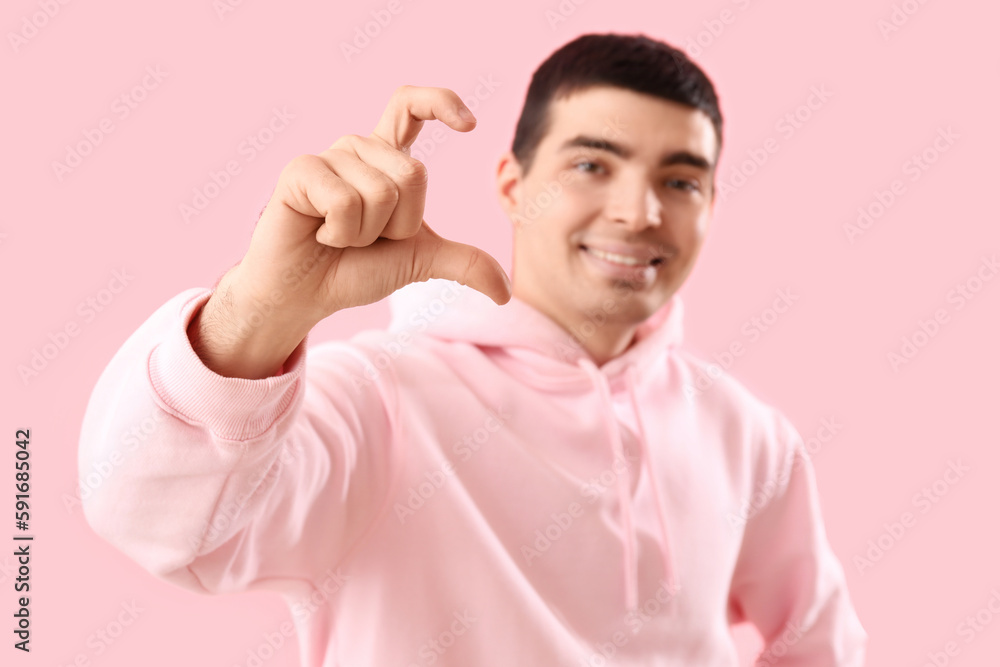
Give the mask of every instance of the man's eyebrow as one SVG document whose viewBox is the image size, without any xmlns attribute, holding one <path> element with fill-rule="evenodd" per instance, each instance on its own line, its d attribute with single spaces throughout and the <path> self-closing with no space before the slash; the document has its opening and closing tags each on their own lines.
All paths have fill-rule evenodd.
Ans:
<svg viewBox="0 0 1000 667">
<path fill-rule="evenodd" d="M 563 143 L 559 149 L 561 151 L 571 148 L 577 147 L 581 147 L 607 151 L 625 159 L 631 156 L 631 152 L 623 146 L 617 143 L 607 140 L 581 134 Z"/>
<path fill-rule="evenodd" d="M 609 140 L 581 134 L 565 142 L 560 146 L 559 151 L 576 147 L 580 147 L 606 151 L 625 159 L 631 157 L 631 151 L 621 144 Z M 664 155 L 659 164 L 660 167 L 669 166 L 677 164 L 685 164 L 710 172 L 714 166 L 704 157 L 686 150 L 681 150 Z"/>
</svg>

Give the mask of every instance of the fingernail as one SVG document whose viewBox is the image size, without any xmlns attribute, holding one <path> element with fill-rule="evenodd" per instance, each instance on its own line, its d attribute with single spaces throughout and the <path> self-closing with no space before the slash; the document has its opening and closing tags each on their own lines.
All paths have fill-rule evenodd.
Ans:
<svg viewBox="0 0 1000 667">
<path fill-rule="evenodd" d="M 459 108 L 458 114 L 461 118 L 467 122 L 476 122 L 476 119 L 470 110 L 464 106 Z"/>
<path fill-rule="evenodd" d="M 513 290 L 511 282 L 505 271 L 501 270 L 501 272 L 506 288 L 506 293 L 509 295 L 508 300 L 512 297 Z"/>
</svg>

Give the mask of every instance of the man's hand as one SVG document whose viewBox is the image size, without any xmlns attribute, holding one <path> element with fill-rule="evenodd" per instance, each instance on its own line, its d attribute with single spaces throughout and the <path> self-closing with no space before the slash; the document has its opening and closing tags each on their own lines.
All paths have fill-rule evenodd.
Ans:
<svg viewBox="0 0 1000 667">
<path fill-rule="evenodd" d="M 407 154 L 426 120 L 439 120 L 461 133 L 473 129 L 476 121 L 455 92 L 442 88 L 400 86 L 395 92 L 371 136 L 344 135 L 322 154 L 296 156 L 282 171 L 276 189 L 257 223 L 245 258 L 224 276 L 214 294 L 190 326 L 192 343 L 204 362 L 220 374 L 241 377 L 264 377 L 273 374 L 315 324 L 340 309 L 368 304 L 382 299 L 407 284 L 434 278 L 451 279 L 472 287 L 502 305 L 511 298 L 511 285 L 499 262 L 480 249 L 441 238 L 423 220 L 428 175 L 424 165 Z"/>
</svg>

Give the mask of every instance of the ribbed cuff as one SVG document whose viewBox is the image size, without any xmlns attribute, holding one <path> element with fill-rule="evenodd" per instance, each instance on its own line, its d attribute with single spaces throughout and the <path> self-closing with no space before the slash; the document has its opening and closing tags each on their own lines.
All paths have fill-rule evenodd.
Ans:
<svg viewBox="0 0 1000 667">
<path fill-rule="evenodd" d="M 148 361 L 149 378 L 153 389 L 165 404 L 192 423 L 207 426 L 217 437 L 237 441 L 254 439 L 267 431 L 304 391 L 303 380 L 308 334 L 289 356 L 282 368 L 283 374 L 259 379 L 232 378 L 220 375 L 208 368 L 192 348 L 187 331 L 195 312 L 211 298 L 212 290 L 204 289 L 201 293 L 181 303 L 179 315 L 172 319 L 165 337 L 151 352 Z"/>
</svg>

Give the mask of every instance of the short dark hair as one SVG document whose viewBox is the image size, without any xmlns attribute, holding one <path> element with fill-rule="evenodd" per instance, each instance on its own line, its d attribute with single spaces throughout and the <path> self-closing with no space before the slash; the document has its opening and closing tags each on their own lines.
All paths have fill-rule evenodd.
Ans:
<svg viewBox="0 0 1000 667">
<path fill-rule="evenodd" d="M 703 111 L 713 124 L 717 141 L 717 158 L 722 145 L 722 129 L 723 121 L 714 87 L 707 75 L 680 50 L 668 44 L 640 34 L 630 35 L 608 33 L 604 34 L 585 34 L 564 45 L 548 57 L 534 72 L 516 128 L 512 150 L 525 173 L 529 171 L 538 146 L 549 129 L 550 118 L 548 112 L 550 103 L 579 90 L 597 85 L 608 85 L 651 95 Z"/>
</svg>

